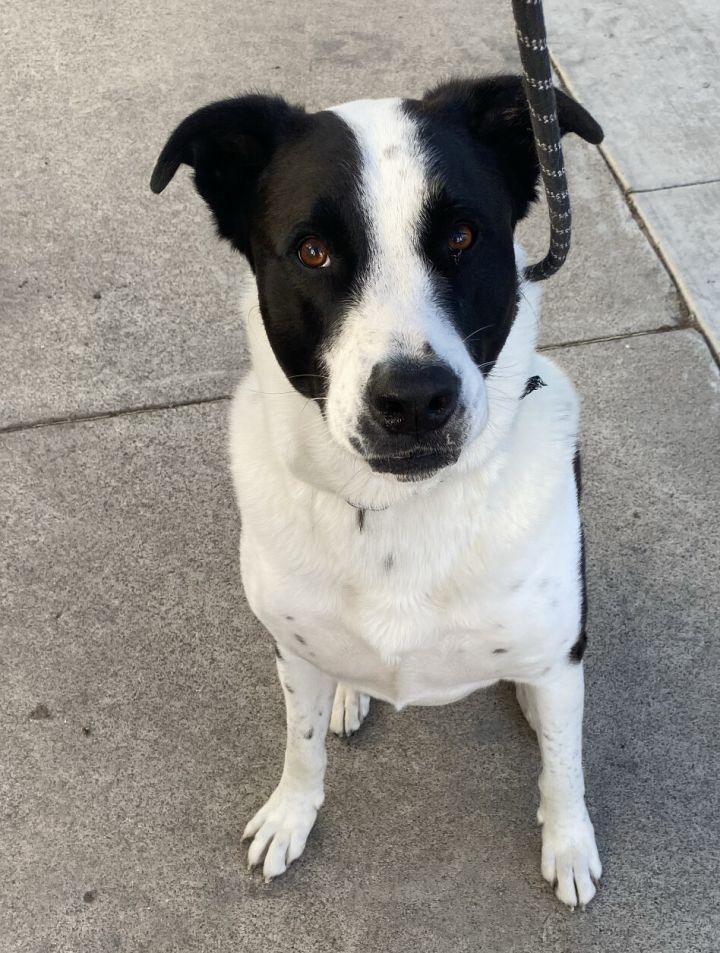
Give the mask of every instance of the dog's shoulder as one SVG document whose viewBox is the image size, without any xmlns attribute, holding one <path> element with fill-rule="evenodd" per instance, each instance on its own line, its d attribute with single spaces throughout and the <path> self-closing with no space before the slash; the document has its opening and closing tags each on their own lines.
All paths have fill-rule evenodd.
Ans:
<svg viewBox="0 0 720 953">
<path fill-rule="evenodd" d="M 542 354 L 536 353 L 533 357 L 528 378 L 521 396 L 516 426 L 518 440 L 521 444 L 530 445 L 534 452 L 541 444 L 543 448 L 543 460 L 547 463 L 554 459 L 563 465 L 572 461 L 578 441 L 580 405 L 577 393 L 568 375 L 553 361 Z"/>
</svg>

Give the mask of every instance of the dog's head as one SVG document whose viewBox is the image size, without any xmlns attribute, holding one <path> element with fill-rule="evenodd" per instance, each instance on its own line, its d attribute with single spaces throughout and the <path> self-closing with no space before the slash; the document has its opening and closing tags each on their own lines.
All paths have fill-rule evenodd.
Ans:
<svg viewBox="0 0 720 953">
<path fill-rule="evenodd" d="M 499 77 L 487 80 L 451 81 L 428 92 L 422 100 L 358 101 L 311 115 L 279 98 L 251 95 L 209 105 L 183 120 L 163 149 L 151 179 L 154 192 L 163 191 L 182 162 L 195 168 L 195 185 L 215 216 L 219 233 L 247 258 L 255 275 L 264 330 L 279 366 L 296 392 L 317 400 L 333 440 L 351 454 L 364 459 L 372 470 L 406 480 L 423 478 L 456 461 L 463 448 L 482 431 L 489 417 L 485 381 L 501 354 L 517 313 L 518 281 L 512 232 L 535 198 L 539 169 L 524 92 L 519 77 Z M 603 137 L 599 126 L 581 106 L 558 90 L 560 127 L 595 143 Z"/>
</svg>

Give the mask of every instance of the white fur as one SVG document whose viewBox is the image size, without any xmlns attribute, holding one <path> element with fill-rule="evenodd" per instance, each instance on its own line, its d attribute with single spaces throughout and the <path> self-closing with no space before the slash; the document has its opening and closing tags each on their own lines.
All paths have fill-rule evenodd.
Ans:
<svg viewBox="0 0 720 953">
<path fill-rule="evenodd" d="M 581 762 L 582 666 L 570 663 L 567 654 L 579 634 L 579 517 L 572 465 L 577 439 L 577 402 L 571 385 L 559 369 L 535 351 L 540 289 L 524 284 L 518 315 L 493 371 L 483 380 L 449 322 L 433 302 L 423 265 L 413 250 L 410 229 L 429 181 L 410 122 L 400 115 L 395 100 L 337 108 L 361 138 L 365 160 L 364 197 L 381 260 L 351 318 L 329 351 L 327 418 L 289 385 L 268 344 L 253 291 L 244 303 L 253 367 L 237 392 L 230 417 L 232 470 L 242 516 L 241 569 L 249 605 L 280 646 L 278 667 L 289 714 L 285 769 L 277 791 L 246 828 L 251 866 L 263 860 L 265 877 L 274 877 L 299 855 L 323 798 L 324 740 L 337 683 L 333 730 L 355 731 L 368 709 L 361 695 L 383 699 L 397 706 L 448 703 L 504 678 L 521 684 L 520 700 L 541 741 L 542 872 L 569 906 L 590 901 L 601 869 L 585 804 Z M 360 391 L 372 365 L 395 347 L 412 352 L 427 341 L 457 370 L 474 420 L 458 462 L 422 483 L 408 483 L 374 472 L 348 442 L 357 420 Z M 537 373 L 547 386 L 520 400 L 527 379 Z"/>
<path fill-rule="evenodd" d="M 399 357 L 421 355 L 424 344 L 430 344 L 437 356 L 455 371 L 461 382 L 460 403 L 467 409 L 466 424 L 470 438 L 480 432 L 485 425 L 487 412 L 483 378 L 463 344 L 463 340 L 433 297 L 429 265 L 417 254 L 417 241 L 423 206 L 434 185 L 426 156 L 422 150 L 415 124 L 403 112 L 400 100 L 358 101 L 333 109 L 352 129 L 361 149 L 363 169 L 362 200 L 370 227 L 371 273 L 364 279 L 361 296 L 344 321 L 341 331 L 325 357 L 330 383 L 326 408 L 327 423 L 333 437 L 355 455 L 350 438 L 360 439 L 357 429 L 364 387 L 374 366 Z"/>
</svg>

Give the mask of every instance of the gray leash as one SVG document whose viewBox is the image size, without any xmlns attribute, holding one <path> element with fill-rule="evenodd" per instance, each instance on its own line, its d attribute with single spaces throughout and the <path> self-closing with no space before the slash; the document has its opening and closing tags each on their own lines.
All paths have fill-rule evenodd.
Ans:
<svg viewBox="0 0 720 953">
<path fill-rule="evenodd" d="M 518 45 L 523 72 L 523 82 L 528 103 L 541 174 L 547 198 L 550 223 L 550 249 L 543 260 L 525 269 L 525 277 L 531 281 L 543 280 L 555 274 L 566 260 L 570 245 L 571 231 L 571 209 L 562 149 L 555 93 L 542 6 L 542 0 L 512 0 Z"/>
</svg>

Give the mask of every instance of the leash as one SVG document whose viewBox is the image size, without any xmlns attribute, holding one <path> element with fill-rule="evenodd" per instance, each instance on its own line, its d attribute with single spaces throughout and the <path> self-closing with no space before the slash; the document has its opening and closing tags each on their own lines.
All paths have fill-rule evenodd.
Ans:
<svg viewBox="0 0 720 953">
<path fill-rule="evenodd" d="M 544 259 L 525 269 L 525 278 L 531 281 L 544 280 L 557 272 L 566 260 L 570 246 L 571 230 L 571 209 L 562 149 L 555 93 L 542 4 L 542 0 L 512 0 L 518 46 L 523 72 L 523 83 L 528 104 L 541 174 L 547 199 L 550 224 L 550 247 Z"/>
</svg>

